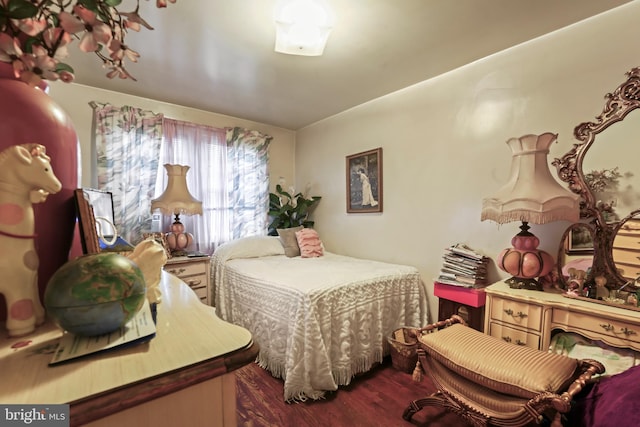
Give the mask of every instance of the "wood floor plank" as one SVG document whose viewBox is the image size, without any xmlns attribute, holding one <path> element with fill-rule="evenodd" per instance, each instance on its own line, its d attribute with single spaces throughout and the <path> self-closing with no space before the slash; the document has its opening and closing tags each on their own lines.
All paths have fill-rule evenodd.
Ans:
<svg viewBox="0 0 640 427">
<path fill-rule="evenodd" d="M 367 373 L 356 376 L 348 386 L 340 387 L 337 392 L 328 393 L 325 399 L 298 403 L 286 403 L 283 399 L 283 381 L 274 377 L 256 364 L 251 364 L 235 371 L 238 391 L 237 396 L 238 425 L 242 427 L 323 427 L 327 426 L 372 427 L 409 427 L 413 426 L 446 427 L 466 426 L 467 424 L 460 418 L 439 408 L 425 408 L 414 416 L 412 422 L 405 421 L 401 416 L 404 410 L 412 400 L 423 397 L 435 390 L 426 377 L 419 384 L 413 381 L 411 375 L 394 369 L 388 357 L 384 362 Z"/>
</svg>

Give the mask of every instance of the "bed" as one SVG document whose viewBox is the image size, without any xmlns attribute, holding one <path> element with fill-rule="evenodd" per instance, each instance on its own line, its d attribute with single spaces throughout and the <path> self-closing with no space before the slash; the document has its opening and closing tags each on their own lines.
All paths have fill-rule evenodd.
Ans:
<svg viewBox="0 0 640 427">
<path fill-rule="evenodd" d="M 354 375 L 368 370 L 389 353 L 387 337 L 400 326 L 420 326 L 428 323 L 425 291 L 418 270 L 414 267 L 354 258 L 323 251 L 323 255 L 309 258 L 285 255 L 283 245 L 278 236 L 255 236 L 232 241 L 220 246 L 212 256 L 212 273 L 216 311 L 223 320 L 245 327 L 251 332 L 260 349 L 256 362 L 275 376 L 284 380 L 284 399 L 289 402 L 323 398 L 327 391 L 335 391 L 340 385 L 348 385 Z"/>
</svg>

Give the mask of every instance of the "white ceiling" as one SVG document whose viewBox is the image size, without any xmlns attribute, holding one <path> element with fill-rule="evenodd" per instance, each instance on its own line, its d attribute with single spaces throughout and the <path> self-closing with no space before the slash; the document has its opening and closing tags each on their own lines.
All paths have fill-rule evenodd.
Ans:
<svg viewBox="0 0 640 427">
<path fill-rule="evenodd" d="M 77 83 L 228 115 L 295 130 L 370 100 L 430 78 L 541 35 L 566 26 L 625 3 L 630 0 L 330 0 L 337 19 L 322 57 L 293 56 L 274 52 L 275 32 L 272 16 L 277 0 L 180 0 L 164 9 L 155 9 L 155 0 L 141 2 L 140 13 L 156 30 L 128 33 L 127 44 L 142 55 L 139 62 L 128 65 L 128 70 L 138 81 L 106 78 L 99 60 L 92 55 L 73 51 L 68 61 L 75 69 Z M 128 11 L 135 6 L 123 6 L 120 11 Z"/>
</svg>

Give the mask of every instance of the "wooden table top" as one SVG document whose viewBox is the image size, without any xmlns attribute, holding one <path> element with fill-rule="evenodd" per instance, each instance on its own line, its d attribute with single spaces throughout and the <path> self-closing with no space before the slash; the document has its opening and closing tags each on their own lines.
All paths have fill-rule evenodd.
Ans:
<svg viewBox="0 0 640 427">
<path fill-rule="evenodd" d="M 71 417 L 75 424 L 79 421 L 86 422 L 229 372 L 253 361 L 259 349 L 253 342 L 251 334 L 246 329 L 226 322 L 217 317 L 214 308 L 203 304 L 189 287 L 173 275 L 163 272 L 160 287 L 163 298 L 157 309 L 156 336 L 146 343 L 96 354 L 59 365 L 49 366 L 56 345 L 63 332 L 49 321 L 29 335 L 17 338 L 9 338 L 5 330 L 0 340 L 0 399 L 3 404 L 46 404 L 69 403 L 71 407 Z"/>
</svg>

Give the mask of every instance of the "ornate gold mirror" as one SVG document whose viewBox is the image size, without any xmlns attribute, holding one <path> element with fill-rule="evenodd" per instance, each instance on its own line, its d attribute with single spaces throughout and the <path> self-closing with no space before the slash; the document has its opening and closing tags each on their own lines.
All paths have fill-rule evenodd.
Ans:
<svg viewBox="0 0 640 427">
<path fill-rule="evenodd" d="M 640 68 L 634 68 L 627 73 L 627 79 L 613 92 L 605 95 L 606 102 L 602 112 L 595 121 L 582 123 L 575 128 L 574 135 L 578 141 L 568 153 L 551 163 L 556 166 L 559 178 L 568 183 L 570 189 L 581 196 L 581 223 L 571 225 L 564 234 L 558 256 L 558 273 L 562 287 L 580 295 L 620 304 L 635 305 L 635 292 L 640 286 L 636 279 L 640 276 L 640 167 L 636 166 L 640 152 L 639 145 L 633 140 L 640 135 L 640 112 L 629 114 L 640 107 Z"/>
</svg>

